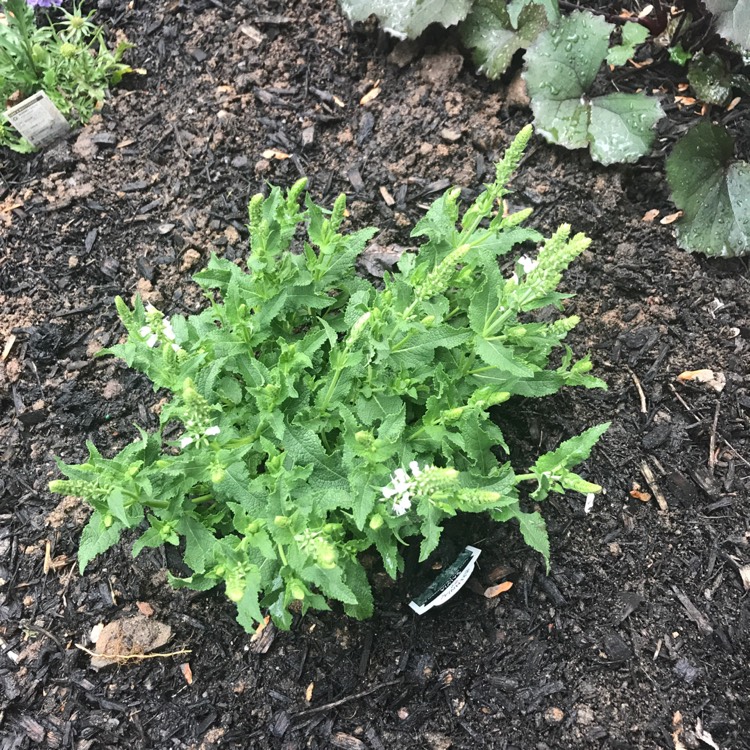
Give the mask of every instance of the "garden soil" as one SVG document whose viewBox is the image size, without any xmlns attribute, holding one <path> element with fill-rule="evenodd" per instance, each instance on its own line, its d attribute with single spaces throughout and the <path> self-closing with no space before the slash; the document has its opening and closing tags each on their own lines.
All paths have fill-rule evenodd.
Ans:
<svg viewBox="0 0 750 750">
<path fill-rule="evenodd" d="M 517 528 L 474 521 L 450 524 L 439 557 L 392 582 L 369 560 L 377 608 L 371 621 L 354 622 L 338 610 L 297 617 L 290 632 L 244 633 L 223 593 L 172 591 L 165 578 L 180 562 L 158 549 L 130 557 L 131 535 L 79 575 L 75 555 L 87 508 L 48 492 L 47 483 L 59 475 L 53 460 L 82 461 L 87 438 L 109 456 L 137 436 L 136 425 L 154 429 L 161 395 L 119 361 L 94 355 L 123 336 L 112 298 L 140 294 L 166 312 L 194 313 L 204 304 L 190 276 L 214 253 L 239 260 L 247 253 L 246 204 L 268 181 L 286 186 L 306 174 L 314 198 L 329 205 L 341 190 L 349 195 L 349 228 L 376 225 L 383 230 L 361 261 L 361 273 L 380 277 L 410 240 L 409 229 L 447 185 L 459 185 L 468 201 L 492 175 L 493 164 L 530 115 L 518 86 L 478 77 L 451 34 L 432 29 L 420 42 L 397 43 L 370 26 L 349 27 L 332 1 L 99 0 L 99 19 L 136 44 L 128 59 L 143 72 L 130 76 L 87 127 L 36 156 L 2 155 L 0 199 L 0 748 L 156 748 L 506 749 L 595 748 L 750 748 L 750 371 L 750 278 L 745 260 L 710 260 L 681 251 L 665 218 L 674 212 L 663 179 L 663 155 L 696 115 L 678 112 L 661 130 L 653 155 L 636 165 L 602 168 L 582 152 L 562 151 L 535 138 L 515 182 L 510 208 L 533 207 L 532 224 L 549 233 L 563 221 L 593 238 L 592 246 L 565 276 L 566 310 L 582 319 L 569 341 L 579 355 L 589 351 L 608 391 L 568 390 L 552 398 L 510 402 L 496 416 L 512 443 L 515 466 L 603 419 L 613 423 L 582 472 L 606 488 L 587 514 L 581 495 L 556 496 L 544 505 L 552 546 L 551 572 L 522 542 Z M 418 617 L 406 605 L 466 543 L 482 549 L 471 583 L 443 607 Z M 107 636 L 151 657 L 92 665 L 92 630 L 114 623 Z M 620 76 L 619 87 L 631 91 L 647 77 L 673 112 L 679 77 L 661 79 L 647 68 Z M 680 373 L 711 369 L 719 382 L 680 381 Z M 488 598 L 484 590 L 504 580 L 513 588 Z"/>
</svg>

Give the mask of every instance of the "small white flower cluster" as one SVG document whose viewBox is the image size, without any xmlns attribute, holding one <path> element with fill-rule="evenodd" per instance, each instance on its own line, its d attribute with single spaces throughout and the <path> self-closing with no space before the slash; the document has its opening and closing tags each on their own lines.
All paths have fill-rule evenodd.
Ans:
<svg viewBox="0 0 750 750">
<path fill-rule="evenodd" d="M 528 274 L 538 267 L 538 261 L 527 255 L 523 255 L 518 258 L 517 263 L 522 267 L 524 274 Z M 519 280 L 518 275 L 514 272 L 512 275 L 511 279 L 517 284 Z"/>
<path fill-rule="evenodd" d="M 390 483 L 381 489 L 382 496 L 384 501 L 392 501 L 391 509 L 394 515 L 401 516 L 408 512 L 412 504 L 411 499 L 414 494 L 416 481 L 424 472 L 434 468 L 426 464 L 422 469 L 416 461 L 412 461 L 409 465 L 412 477 L 402 468 L 397 468 L 392 475 Z"/>
<path fill-rule="evenodd" d="M 195 442 L 199 442 L 202 438 L 206 438 L 217 435 L 221 432 L 219 425 L 214 425 L 204 430 L 201 434 L 189 435 L 187 434 L 182 437 L 180 441 L 180 447 L 183 449 Z M 185 425 L 190 428 L 194 426 L 190 422 Z"/>
<path fill-rule="evenodd" d="M 176 353 L 181 351 L 181 347 L 175 342 L 176 337 L 170 321 L 168 317 L 164 317 L 161 321 L 161 331 L 154 331 L 154 323 L 142 326 L 139 331 L 140 336 L 146 339 L 146 343 L 149 348 L 155 347 L 159 342 L 160 338 L 160 334 L 171 344 L 172 350 Z M 147 314 L 154 317 L 160 315 L 159 311 L 149 303 L 146 307 Z"/>
</svg>

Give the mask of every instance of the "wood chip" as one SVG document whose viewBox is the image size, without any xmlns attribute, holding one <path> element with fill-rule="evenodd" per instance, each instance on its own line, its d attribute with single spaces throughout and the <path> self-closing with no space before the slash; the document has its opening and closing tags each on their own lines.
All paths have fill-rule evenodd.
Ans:
<svg viewBox="0 0 750 750">
<path fill-rule="evenodd" d="M 305 693 L 305 699 L 307 703 L 310 703 L 312 700 L 314 688 L 314 682 L 311 682 L 307 687 Z"/>
<path fill-rule="evenodd" d="M 95 652 L 91 660 L 91 666 L 97 669 L 115 663 L 122 663 L 124 659 L 149 653 L 166 644 L 172 636 L 171 628 L 166 624 L 138 615 L 114 621 L 104 626 L 96 641 Z"/>
<path fill-rule="evenodd" d="M 710 369 L 701 369 L 692 371 L 684 371 L 677 376 L 677 380 L 681 382 L 692 382 L 706 385 L 718 393 L 722 392 L 726 385 L 726 377 L 723 372 L 715 372 Z"/>
<path fill-rule="evenodd" d="M 661 219 L 660 222 L 661 225 L 669 225 L 673 223 L 683 216 L 683 211 L 678 211 L 674 213 L 666 216 Z"/>
<path fill-rule="evenodd" d="M 193 676 L 191 668 L 189 663 L 185 662 L 185 663 L 180 664 L 180 669 L 187 684 L 192 686 L 193 680 Z"/>
<path fill-rule="evenodd" d="M 380 86 L 376 85 L 361 98 L 359 102 L 361 106 L 366 106 L 377 98 L 381 92 Z"/>
<path fill-rule="evenodd" d="M 740 103 L 741 99 L 742 98 L 738 96 L 733 99 L 732 100 L 726 108 L 728 112 L 733 110 Z"/>
<path fill-rule="evenodd" d="M 666 499 L 657 482 L 653 471 L 647 461 L 643 461 L 640 467 L 642 475 L 649 486 L 658 504 L 661 511 L 666 513 L 668 510 L 668 505 Z"/>
<path fill-rule="evenodd" d="M 385 186 L 380 186 L 379 190 L 382 197 L 387 206 L 393 206 L 396 201 L 388 190 Z"/>
<path fill-rule="evenodd" d="M 16 340 L 16 334 L 10 334 L 7 339 L 3 348 L 2 355 L 0 355 L 0 361 L 5 361 L 9 355 Z"/>
<path fill-rule="evenodd" d="M 674 584 L 670 587 L 690 618 L 696 625 L 701 633 L 706 636 L 713 634 L 713 628 L 707 617 L 701 612 L 697 608 L 685 593 Z"/>
<path fill-rule="evenodd" d="M 514 584 L 510 581 L 505 581 L 505 582 L 495 585 L 489 587 L 485 589 L 483 594 L 485 598 L 493 598 L 504 592 L 509 590 Z"/>
<path fill-rule="evenodd" d="M 263 159 L 268 159 L 285 160 L 291 158 L 289 154 L 276 149 L 267 149 L 262 152 Z"/>
</svg>

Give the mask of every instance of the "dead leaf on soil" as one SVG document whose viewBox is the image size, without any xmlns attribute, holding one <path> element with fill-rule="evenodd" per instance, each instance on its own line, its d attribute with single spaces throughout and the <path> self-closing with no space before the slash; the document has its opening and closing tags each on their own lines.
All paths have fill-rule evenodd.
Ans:
<svg viewBox="0 0 750 750">
<path fill-rule="evenodd" d="M 509 590 L 513 585 L 513 583 L 509 581 L 505 581 L 505 582 L 495 585 L 489 587 L 485 589 L 483 595 L 487 598 L 493 598 L 504 592 Z"/>
<path fill-rule="evenodd" d="M 637 483 L 633 481 L 631 492 L 630 490 L 629 494 L 632 498 L 637 499 L 643 502 L 647 502 L 651 500 L 651 494 L 647 492 L 641 490 L 641 486 Z"/>
<path fill-rule="evenodd" d="M 276 629 L 269 616 L 266 616 L 256 629 L 255 633 L 251 636 L 250 643 L 250 652 L 258 654 L 265 654 L 269 649 L 275 637 Z"/>
<path fill-rule="evenodd" d="M 660 213 L 659 209 L 651 209 L 644 214 L 642 218 L 642 222 L 650 223 L 654 221 L 658 217 Z"/>
<path fill-rule="evenodd" d="M 719 745 L 714 740 L 710 733 L 704 730 L 702 724 L 700 717 L 696 719 L 695 733 L 696 737 L 702 742 L 716 750 L 720 750 Z"/>
<path fill-rule="evenodd" d="M 140 613 L 145 617 L 150 617 L 154 615 L 154 610 L 152 606 L 148 602 L 138 601 L 136 605 Z"/>
<path fill-rule="evenodd" d="M 127 659 L 142 657 L 167 643 L 173 634 L 169 626 L 156 620 L 148 619 L 141 614 L 111 622 L 104 627 L 99 634 L 95 646 L 95 651 L 92 655 L 91 666 L 97 669 L 116 663 L 123 664 Z"/>
<path fill-rule="evenodd" d="M 704 384 L 716 391 L 720 393 L 724 390 L 726 383 L 726 377 L 723 372 L 716 373 L 710 369 L 699 369 L 701 370 L 685 371 L 676 377 L 681 382 L 692 382 L 700 384 Z"/>
</svg>

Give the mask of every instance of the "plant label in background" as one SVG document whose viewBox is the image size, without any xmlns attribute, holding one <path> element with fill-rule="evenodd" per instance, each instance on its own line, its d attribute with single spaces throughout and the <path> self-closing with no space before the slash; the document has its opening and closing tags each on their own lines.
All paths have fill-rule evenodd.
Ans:
<svg viewBox="0 0 750 750">
<path fill-rule="evenodd" d="M 69 126 L 64 117 L 44 91 L 40 91 L 13 107 L 9 108 L 5 113 L 10 122 L 26 140 L 36 147 L 46 146 L 68 132 Z"/>
</svg>

